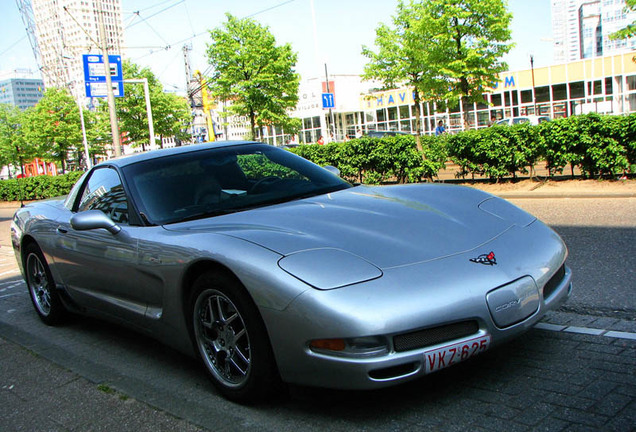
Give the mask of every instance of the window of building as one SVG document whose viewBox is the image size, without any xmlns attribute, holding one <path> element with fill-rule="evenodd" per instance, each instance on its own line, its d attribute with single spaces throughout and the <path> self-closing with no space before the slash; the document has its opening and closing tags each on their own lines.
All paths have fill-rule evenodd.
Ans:
<svg viewBox="0 0 636 432">
<path fill-rule="evenodd" d="M 554 85 L 552 86 L 553 96 L 553 100 L 555 101 L 559 101 L 566 100 L 567 98 L 567 89 L 566 84 L 557 84 L 559 85 Z"/>
<path fill-rule="evenodd" d="M 569 83 L 570 94 L 570 98 L 572 99 L 581 98 L 585 97 L 585 91 L 584 82 L 580 81 L 578 82 Z"/>
<path fill-rule="evenodd" d="M 409 119 L 410 117 L 410 113 L 409 106 L 407 105 L 403 105 L 399 107 L 400 115 L 400 119 Z"/>
<path fill-rule="evenodd" d="M 540 87 L 536 87 L 535 92 L 536 102 L 549 102 L 550 100 L 550 90 L 549 86 L 544 86 Z"/>
<path fill-rule="evenodd" d="M 532 90 L 524 90 L 522 91 L 521 92 L 521 103 L 532 103 L 533 101 L 532 94 Z"/>
</svg>

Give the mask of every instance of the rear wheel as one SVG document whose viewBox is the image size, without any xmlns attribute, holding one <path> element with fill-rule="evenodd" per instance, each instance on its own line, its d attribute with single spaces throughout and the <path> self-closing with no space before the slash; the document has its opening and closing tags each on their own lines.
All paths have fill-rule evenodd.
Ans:
<svg viewBox="0 0 636 432">
<path fill-rule="evenodd" d="M 215 385 L 226 398 L 239 402 L 248 403 L 263 399 L 282 387 L 266 331 L 258 310 L 249 296 L 238 282 L 224 274 L 209 272 L 199 277 L 195 282 L 191 301 L 192 309 L 192 322 L 195 345 L 211 379 Z"/>
<path fill-rule="evenodd" d="M 25 249 L 25 266 L 26 282 L 33 305 L 41 320 L 48 325 L 54 325 L 59 324 L 67 318 L 68 314 L 56 290 L 54 281 L 47 263 L 40 249 L 34 244 L 30 244 Z"/>
</svg>

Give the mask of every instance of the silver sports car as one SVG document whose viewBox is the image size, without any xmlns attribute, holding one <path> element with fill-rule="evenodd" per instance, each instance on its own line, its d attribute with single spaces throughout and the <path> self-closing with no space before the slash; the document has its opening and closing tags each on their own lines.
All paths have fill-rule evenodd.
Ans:
<svg viewBox="0 0 636 432">
<path fill-rule="evenodd" d="M 472 188 L 434 184 L 383 186 L 352 186 L 332 172 L 285 151 L 265 144 L 232 142 L 221 144 L 205 144 L 155 151 L 105 162 L 86 173 L 64 200 L 49 200 L 28 205 L 16 212 L 11 230 L 13 246 L 36 311 L 46 324 L 59 324 L 71 313 L 102 317 L 142 331 L 182 351 L 199 356 L 217 389 L 228 398 L 240 402 L 259 400 L 289 383 L 347 389 L 372 389 L 404 382 L 461 362 L 529 329 L 549 310 L 558 307 L 571 293 L 571 272 L 565 265 L 567 249 L 560 237 L 540 221 L 506 201 Z"/>
</svg>

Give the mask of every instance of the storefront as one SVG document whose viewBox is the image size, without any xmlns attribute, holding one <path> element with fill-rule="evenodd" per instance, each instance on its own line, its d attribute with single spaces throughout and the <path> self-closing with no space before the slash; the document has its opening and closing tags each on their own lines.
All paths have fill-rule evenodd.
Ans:
<svg viewBox="0 0 636 432">
<path fill-rule="evenodd" d="M 489 93 L 485 94 L 483 102 L 472 104 L 467 116 L 469 128 L 489 127 L 492 118 L 498 119 L 529 115 L 545 115 L 556 118 L 592 112 L 620 115 L 636 112 L 636 51 L 626 54 L 595 58 L 541 68 L 503 73 Z M 399 89 L 372 93 L 360 97 L 360 106 L 365 118 L 364 124 L 353 125 L 354 129 L 360 126 L 370 129 L 413 132 L 415 112 L 412 89 Z M 438 110 L 435 103 L 423 102 L 421 106 L 423 132 L 432 134 L 438 120 L 444 121 L 447 131 L 454 132 L 466 129 L 461 103 L 453 109 Z"/>
</svg>

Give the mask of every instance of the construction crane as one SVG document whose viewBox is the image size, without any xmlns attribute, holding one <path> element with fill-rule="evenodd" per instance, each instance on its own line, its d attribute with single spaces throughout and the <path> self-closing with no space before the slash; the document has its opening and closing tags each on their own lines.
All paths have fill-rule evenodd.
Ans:
<svg viewBox="0 0 636 432">
<path fill-rule="evenodd" d="M 215 132 L 211 115 L 211 111 L 214 107 L 211 102 L 208 95 L 207 87 L 207 83 L 205 78 L 199 70 L 195 71 L 195 76 L 200 85 L 202 100 L 203 109 L 207 127 L 209 141 L 215 141 Z"/>
</svg>

